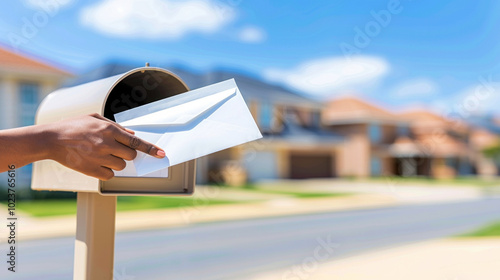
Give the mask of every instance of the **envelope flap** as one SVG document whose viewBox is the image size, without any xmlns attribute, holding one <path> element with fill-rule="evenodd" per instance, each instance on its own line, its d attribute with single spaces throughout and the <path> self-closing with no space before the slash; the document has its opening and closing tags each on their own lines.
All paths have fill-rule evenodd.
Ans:
<svg viewBox="0 0 500 280">
<path fill-rule="evenodd" d="M 236 88 L 231 88 L 226 90 L 199 98 L 188 102 L 164 109 L 159 110 L 155 112 L 151 112 L 145 115 L 122 122 L 120 122 L 121 125 L 131 129 L 145 127 L 150 127 L 170 125 L 181 125 L 191 121 L 198 116 L 219 105 L 231 97 L 236 94 Z M 168 99 L 163 100 L 168 103 Z M 135 109 L 141 108 L 139 107 Z"/>
</svg>

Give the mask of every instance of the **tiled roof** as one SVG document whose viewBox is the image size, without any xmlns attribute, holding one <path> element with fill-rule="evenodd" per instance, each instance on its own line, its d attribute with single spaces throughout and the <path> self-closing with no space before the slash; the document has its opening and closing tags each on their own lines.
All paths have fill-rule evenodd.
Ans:
<svg viewBox="0 0 500 280">
<path fill-rule="evenodd" d="M 404 116 L 410 118 L 413 120 L 433 121 L 440 122 L 446 121 L 446 119 L 445 118 L 434 113 L 426 110 L 411 110 L 413 111 L 408 111 L 401 114 L 399 115 Z"/>
<path fill-rule="evenodd" d="M 409 121 L 413 129 L 417 131 L 433 129 L 444 129 L 457 132 L 464 133 L 469 129 L 468 125 L 464 122 L 460 120 L 450 119 L 439 115 L 433 112 L 426 110 L 414 110 L 399 114 L 399 117 L 403 118 Z"/>
<path fill-rule="evenodd" d="M 346 123 L 365 122 L 380 121 L 397 122 L 402 120 L 398 116 L 380 107 L 378 107 L 367 102 L 354 97 L 346 97 L 330 101 L 327 105 L 323 112 L 323 122 L 326 124 Z"/>
<path fill-rule="evenodd" d="M 53 74 L 57 74 L 66 76 L 70 76 L 71 74 L 65 71 L 40 60 L 32 58 L 27 55 L 18 54 L 0 47 L 0 67 L 6 69 L 21 70 L 25 70 L 36 71 Z"/>
<path fill-rule="evenodd" d="M 445 133 L 441 134 L 437 134 L 431 133 L 432 134 L 416 135 L 416 143 L 422 148 L 424 153 L 430 155 L 442 157 L 462 157 L 466 156 L 470 153 L 470 149 L 465 142 L 456 139 Z"/>
</svg>

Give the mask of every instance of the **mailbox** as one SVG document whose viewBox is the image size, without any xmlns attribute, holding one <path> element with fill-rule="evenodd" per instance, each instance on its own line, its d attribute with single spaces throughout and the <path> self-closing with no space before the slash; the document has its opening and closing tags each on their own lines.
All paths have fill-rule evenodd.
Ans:
<svg viewBox="0 0 500 280">
<path fill-rule="evenodd" d="M 189 89 L 181 79 L 172 73 L 160 68 L 145 67 L 132 70 L 126 73 L 76 86 L 68 88 L 62 88 L 48 95 L 40 105 L 36 115 L 36 124 L 45 124 L 81 115 L 96 113 L 114 121 L 114 114 L 136 107 L 188 91 Z M 54 161 L 46 160 L 34 163 L 33 169 L 32 190 L 48 190 L 98 193 L 102 195 L 185 195 L 193 193 L 195 181 L 195 160 L 172 166 L 168 168 L 168 175 L 155 174 L 144 177 L 128 177 L 116 176 L 108 181 L 103 181 L 72 170 Z M 78 158 L 69 156 L 68 160 L 78 160 Z"/>
</svg>

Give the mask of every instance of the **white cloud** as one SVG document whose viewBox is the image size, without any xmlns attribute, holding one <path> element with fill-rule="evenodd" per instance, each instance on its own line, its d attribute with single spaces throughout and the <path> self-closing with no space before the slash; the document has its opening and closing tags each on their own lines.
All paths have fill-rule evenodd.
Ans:
<svg viewBox="0 0 500 280">
<path fill-rule="evenodd" d="M 438 93 L 439 89 L 438 85 L 430 79 L 424 78 L 415 78 L 417 79 L 408 80 L 401 83 L 397 85 L 393 88 L 391 92 L 391 96 L 396 97 L 406 97 L 404 98 L 413 97 L 417 97 L 430 96 Z"/>
<path fill-rule="evenodd" d="M 53 11 L 71 4 L 75 1 L 73 0 L 22 0 L 23 4 L 28 7 L 31 8 L 41 10 L 49 11 Z"/>
<path fill-rule="evenodd" d="M 257 27 L 253 26 L 247 26 L 240 31 L 239 35 L 239 39 L 244 42 L 251 43 L 258 43 L 263 42 L 266 36 L 265 32 L 261 29 Z"/>
<path fill-rule="evenodd" d="M 452 115 L 465 119 L 473 115 L 489 113 L 493 113 L 498 114 L 500 110 L 498 105 L 500 102 L 500 82 L 493 81 L 490 79 L 481 78 L 477 84 L 469 87 L 455 94 L 450 95 L 444 98 L 438 99 L 432 102 L 432 106 L 437 109 Z"/>
<path fill-rule="evenodd" d="M 327 97 L 340 91 L 354 90 L 354 91 L 375 85 L 389 72 L 390 66 L 386 60 L 382 58 L 373 56 L 352 56 L 351 58 L 337 57 L 328 57 L 307 61 L 292 69 L 283 70 L 277 69 L 270 69 L 264 72 L 265 77 L 270 80 L 284 83 L 289 86 L 304 92 Z"/>
<path fill-rule="evenodd" d="M 479 83 L 476 85 L 466 89 L 460 93 L 456 95 L 453 99 L 452 105 L 455 111 L 459 112 L 464 116 L 468 114 L 486 113 L 499 112 L 500 94 L 500 83 L 496 82 L 492 82 L 490 83 Z"/>
<path fill-rule="evenodd" d="M 103 33 L 116 36 L 132 38 L 163 38 L 172 39 L 179 38 L 191 32 L 208 33 L 213 33 L 235 18 L 235 10 L 228 6 L 211 0 L 190 0 L 186 1 L 168 0 L 104 0 L 81 10 L 80 19 L 82 24 Z"/>
</svg>

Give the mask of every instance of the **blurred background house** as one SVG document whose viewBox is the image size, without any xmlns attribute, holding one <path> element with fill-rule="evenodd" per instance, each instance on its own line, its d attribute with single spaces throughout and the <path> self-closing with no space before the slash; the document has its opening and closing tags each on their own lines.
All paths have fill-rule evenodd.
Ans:
<svg viewBox="0 0 500 280">
<path fill-rule="evenodd" d="M 359 177 L 378 176 L 389 174 L 394 174 L 394 165 L 396 164 L 391 147 L 400 137 L 406 137 L 409 132 L 409 122 L 384 109 L 354 97 L 336 99 L 330 102 L 326 105 L 322 117 L 323 125 L 330 130 L 343 136 L 346 140 L 338 159 L 338 172 L 339 176 Z M 407 155 L 398 155 L 403 158 Z"/>
<path fill-rule="evenodd" d="M 63 81 L 72 75 L 66 71 L 41 60 L 22 54 L 15 53 L 6 49 L 0 48 L 0 129 L 5 129 L 35 124 L 34 123 L 35 114 L 39 104 L 46 95 L 60 87 Z M 21 173 L 18 177 L 21 185 L 26 185 L 30 183 L 31 169 L 31 164 L 17 171 Z"/>
<path fill-rule="evenodd" d="M 448 119 L 425 110 L 419 111 L 412 111 L 400 114 L 400 117 L 410 120 L 411 124 L 411 142 L 419 148 L 420 152 L 419 157 L 414 163 L 418 164 L 418 160 L 424 158 L 423 162 L 426 164 L 428 173 L 423 175 L 430 176 L 436 178 L 452 178 L 458 176 L 464 176 L 477 174 L 475 161 L 476 153 L 481 153 L 481 151 L 475 151 L 469 143 L 469 138 L 473 128 L 462 121 L 456 121 Z"/>
<path fill-rule="evenodd" d="M 406 177 L 419 176 L 438 178 L 451 178 L 470 175 L 491 176 L 497 175 L 500 169 L 493 159 L 485 157 L 483 151 L 487 148 L 499 143 L 500 139 L 498 134 L 484 126 L 469 124 L 461 120 L 449 119 L 426 110 L 419 110 L 395 113 L 356 98 L 341 98 L 332 101 L 325 107 L 323 118 L 324 125 L 334 132 L 346 137 L 346 141 L 342 149 L 341 155 L 337 163 L 339 176 L 367 177 L 372 176 L 402 176 Z"/>
<path fill-rule="evenodd" d="M 409 177 L 418 176 L 438 178 L 448 178 L 473 175 L 494 176 L 499 173 L 498 163 L 484 155 L 483 150 L 500 142 L 498 120 L 493 119 L 486 124 L 473 118 L 470 123 L 446 118 L 427 110 L 394 112 L 360 98 L 346 97 L 323 103 L 282 87 L 267 83 L 251 75 L 227 69 L 210 71 L 203 73 L 172 65 L 154 65 L 168 69 L 180 76 L 193 89 L 233 78 L 235 79 L 249 108 L 264 136 L 261 140 L 209 155 L 198 160 L 197 173 L 197 183 L 220 183 L 232 185 L 242 185 L 248 182 L 272 179 L 296 179 L 340 177 L 401 176 Z M 4 129 L 33 124 L 37 106 L 46 95 L 60 86 L 71 86 L 119 74 L 140 66 L 132 63 L 110 62 L 83 74 L 73 77 L 67 72 L 37 59 L 0 48 L 0 101 L 1 107 L 0 128 Z M 24 186 L 29 184 L 31 170 L 29 166 L 20 170 Z"/>
<path fill-rule="evenodd" d="M 4 129 L 22 126 L 32 125 L 39 102 L 49 93 L 59 87 L 65 79 L 70 77 L 71 74 L 40 59 L 32 58 L 23 54 L 18 54 L 5 49 L 0 48 L 0 82 L 1 90 L 0 101 L 2 105 L 0 113 L 0 128 Z"/>
</svg>

